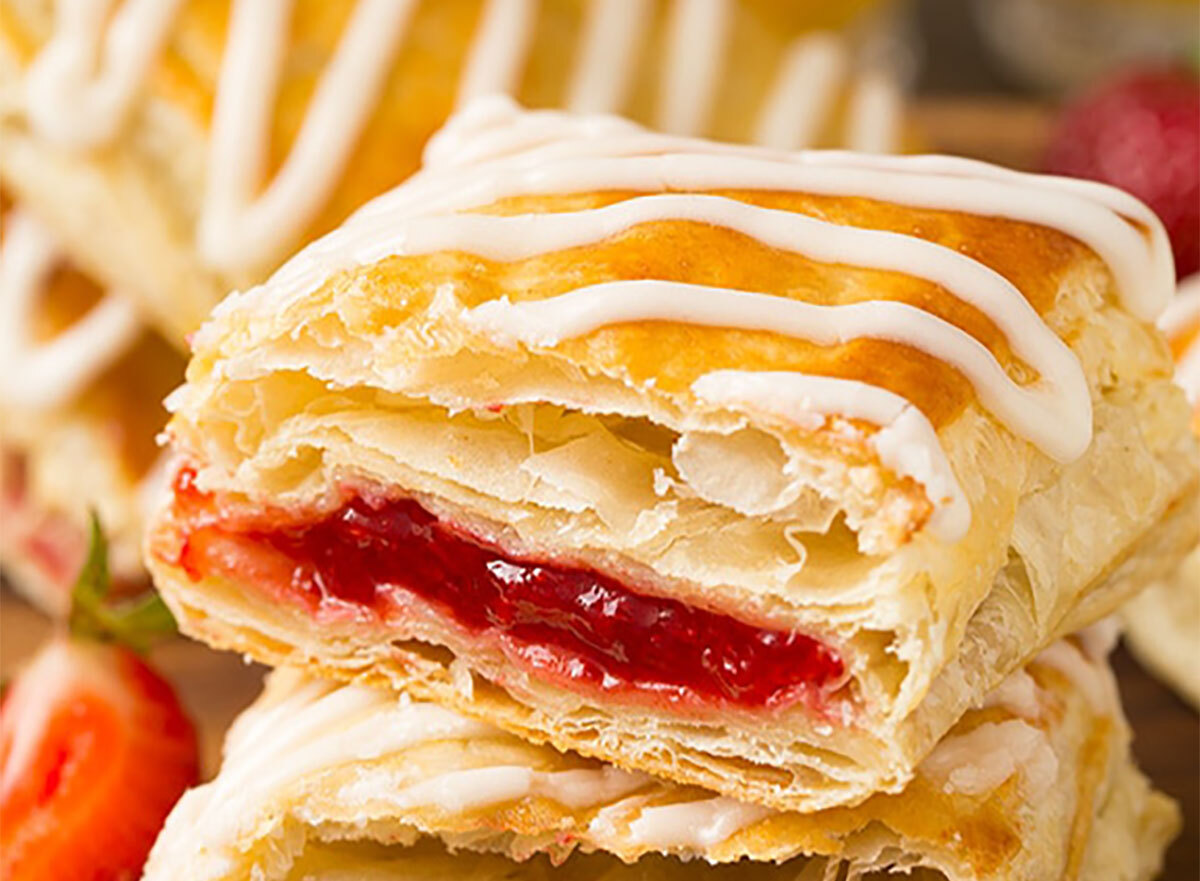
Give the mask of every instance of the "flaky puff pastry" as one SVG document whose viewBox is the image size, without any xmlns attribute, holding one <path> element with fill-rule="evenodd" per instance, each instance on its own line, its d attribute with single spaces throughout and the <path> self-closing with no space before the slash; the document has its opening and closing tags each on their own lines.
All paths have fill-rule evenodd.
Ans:
<svg viewBox="0 0 1200 881">
<path fill-rule="evenodd" d="M 44 224 L 0 193 L 0 521 L 0 564 L 15 587 L 46 612 L 64 613 L 86 549 L 89 510 L 95 511 L 110 541 L 110 563 L 117 591 L 146 589 L 147 580 L 140 553 L 143 526 L 153 498 L 166 488 L 155 437 L 167 419 L 161 400 L 182 379 L 184 360 L 169 343 L 144 326 L 134 307 L 105 291 L 75 267 Z"/>
<path fill-rule="evenodd" d="M 584 877 L 601 866 L 613 877 L 725 878 L 712 864 L 735 863 L 728 877 L 843 879 L 920 870 L 947 881 L 1097 879 L 1128 881 L 1152 877 L 1180 821 L 1174 804 L 1150 788 L 1130 761 L 1128 729 L 1097 631 L 1056 643 L 965 715 L 931 754 L 903 793 L 873 797 L 854 809 L 838 808 L 808 814 L 777 812 L 537 746 L 439 707 L 382 691 L 315 680 L 285 669 L 271 674 L 264 695 L 234 723 L 226 743 L 223 767 L 214 780 L 185 795 L 167 822 L 149 862 L 145 880 L 224 881 L 306 878 L 322 862 L 346 872 L 369 868 L 403 878 L 413 843 L 428 835 L 453 851 L 494 852 L 525 864 L 503 868 L 514 877 Z M 468 876 L 477 858 L 463 853 L 441 857 L 448 876 Z M 608 854 L 634 866 L 621 867 L 615 859 L 571 856 L 575 851 Z M 780 863 L 777 868 L 749 867 L 746 861 Z"/>
<path fill-rule="evenodd" d="M 1195 539 L 1197 453 L 1165 344 L 1147 317 L 1170 286 L 1171 264 L 1162 231 L 1147 208 L 1112 189 L 937 157 L 898 159 L 834 153 L 783 154 L 652 135 L 616 119 L 525 112 L 497 99 L 464 111 L 432 147 L 425 172 L 296 257 L 265 286 L 228 299 L 201 332 L 168 432 L 182 463 L 172 501 L 151 529 L 148 563 L 185 631 L 214 645 L 334 678 L 366 678 L 440 703 L 536 740 L 779 808 L 811 810 L 902 787 L 919 761 L 969 706 L 1052 639 L 1110 612 L 1152 574 L 1168 570 Z"/>
<path fill-rule="evenodd" d="M 1200 547 L 1199 543 L 1175 570 L 1154 582 L 1123 609 L 1127 641 L 1139 660 L 1196 708 L 1200 710 Z M 1192 428 L 1200 436 L 1200 276 L 1193 276 L 1180 285 L 1179 291 L 1159 323 L 1169 339 L 1177 362 L 1176 381 L 1184 390 L 1193 408 Z"/>
<path fill-rule="evenodd" d="M 456 106 L 476 95 L 503 91 L 534 105 L 629 113 L 670 130 L 788 146 L 836 144 L 888 151 L 900 147 L 901 103 L 898 73 L 867 0 L 831 4 L 790 0 L 540 0 L 297 0 L 170 0 L 122 5 L 107 1 L 11 0 L 0 12 L 0 176 L 48 219 L 90 272 L 141 299 L 167 336 L 180 343 L 228 290 L 257 281 L 304 242 L 334 227 L 363 202 L 401 181 L 417 168 L 423 143 Z"/>
</svg>

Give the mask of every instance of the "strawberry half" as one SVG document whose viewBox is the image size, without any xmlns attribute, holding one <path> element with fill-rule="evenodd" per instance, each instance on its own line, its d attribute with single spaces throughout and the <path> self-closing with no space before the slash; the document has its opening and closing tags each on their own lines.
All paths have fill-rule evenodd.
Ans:
<svg viewBox="0 0 1200 881">
<path fill-rule="evenodd" d="M 166 815 L 186 788 L 198 781 L 197 735 L 169 684 L 128 648 L 90 638 L 60 636 L 51 640 L 13 682 L 0 706 L 0 879 L 10 881 L 111 881 L 137 878 Z M 76 595 L 89 594 L 93 602 L 105 592 L 105 581 L 84 585 L 87 567 Z M 105 554 L 94 543 L 90 559 L 93 577 Z"/>
</svg>

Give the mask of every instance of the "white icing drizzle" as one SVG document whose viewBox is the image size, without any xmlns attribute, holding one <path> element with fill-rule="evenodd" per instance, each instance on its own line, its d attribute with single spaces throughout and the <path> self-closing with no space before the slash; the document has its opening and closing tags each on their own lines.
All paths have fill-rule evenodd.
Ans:
<svg viewBox="0 0 1200 881">
<path fill-rule="evenodd" d="M 791 153 L 655 134 L 625 122 L 623 135 L 609 117 L 573 116 L 554 111 L 523 112 L 510 100 L 493 97 L 453 118 L 431 149 L 440 167 L 454 165 L 454 175 L 422 174 L 368 205 L 314 251 L 335 251 L 370 227 L 393 224 L 407 217 L 453 213 L 514 196 L 620 189 L 653 192 L 716 189 L 756 189 L 806 192 L 818 195 L 860 197 L 915 207 L 999 217 L 1057 229 L 1087 244 L 1105 260 L 1116 279 L 1118 300 L 1133 314 L 1152 321 L 1166 305 L 1174 285 L 1170 248 L 1160 223 L 1149 209 L 1126 193 L 1099 183 L 1015 172 L 974 161 L 942 156 L 889 157 L 840 151 L 806 151 Z M 505 154 L 468 163 L 453 151 L 488 129 L 502 128 Z M 311 264 L 312 253 L 302 252 L 298 264 Z M 1145 237 L 1133 224 L 1146 228 Z"/>
<path fill-rule="evenodd" d="M 852 90 L 847 116 L 845 143 L 849 149 L 868 153 L 890 153 L 899 151 L 902 125 L 903 98 L 900 87 L 894 77 L 882 70 L 872 69 L 860 74 Z"/>
<path fill-rule="evenodd" d="M 947 361 L 970 379 L 984 406 L 1054 458 L 1067 462 L 1081 455 L 1090 441 L 1091 409 L 1086 380 L 1074 355 L 1039 317 L 1017 289 L 999 275 L 947 248 L 904 236 L 825 223 L 791 212 L 763 209 L 734 200 L 702 195 L 670 195 L 628 200 L 594 211 L 523 216 L 508 224 L 480 215 L 432 219 L 401 242 L 399 253 L 464 249 L 504 261 L 598 241 L 637 224 L 660 220 L 691 220 L 737 230 L 770 246 L 826 261 L 903 272 L 938 283 L 985 313 L 1003 331 L 1016 352 L 1038 370 L 1043 380 L 1028 387 L 1015 384 L 983 345 L 959 328 L 919 308 L 898 302 L 872 301 L 840 306 L 823 306 L 771 295 L 651 280 L 606 283 L 579 289 L 553 298 L 513 304 L 504 299 L 484 304 L 466 316 L 469 325 L 499 337 L 545 347 L 618 323 L 658 320 L 781 333 L 829 346 L 860 337 L 875 337 L 909 345 Z"/>
<path fill-rule="evenodd" d="M 920 773 L 941 785 L 944 791 L 972 796 L 988 795 L 1016 773 L 1023 772 L 1023 778 L 1034 796 L 1042 794 L 1054 783 L 1058 769 L 1058 760 L 1044 731 L 1020 719 L 1014 719 L 996 723 L 984 723 L 965 734 L 948 737 L 938 744 L 920 765 Z"/>
<path fill-rule="evenodd" d="M 872 153 L 831 150 L 803 153 L 805 160 L 815 165 L 856 168 L 869 171 L 903 172 L 918 176 L 931 173 L 945 178 L 944 186 L 951 191 L 956 184 L 964 188 L 960 199 L 949 198 L 940 207 L 984 215 L 999 216 L 1058 229 L 1088 245 L 1105 261 L 1114 278 L 1118 298 L 1125 308 L 1141 320 L 1155 321 L 1171 300 L 1175 277 L 1173 255 L 1164 226 L 1151 209 L 1131 194 L 1107 184 L 1083 179 L 1021 172 L 963 157 L 928 155 L 898 157 Z M 915 206 L 939 207 L 937 200 L 927 203 L 905 186 L 906 197 L 895 200 Z M 985 191 L 997 199 L 991 209 L 976 203 Z M 994 188 L 977 186 L 980 178 L 1002 186 Z M 1105 212 L 1096 212 L 1097 205 L 1109 209 Z"/>
<path fill-rule="evenodd" d="M 323 73 L 295 142 L 276 178 L 259 193 L 268 152 L 271 110 L 286 52 L 293 0 L 235 0 L 218 82 L 197 247 L 207 264 L 230 273 L 258 269 L 274 261 L 307 227 L 332 192 L 377 101 L 417 0 L 358 0 L 327 70 Z M 46 139 L 75 146 L 97 146 L 116 137 L 168 36 L 182 0 L 127 0 L 112 14 L 115 0 L 56 0 L 54 33 L 29 69 L 25 84 L 27 113 L 35 129 Z M 700 132 L 715 100 L 731 16 L 730 0 L 676 0 L 671 8 L 660 85 L 660 124 L 669 131 Z M 591 0 L 580 41 L 580 53 L 568 90 L 571 108 L 615 110 L 624 103 L 637 65 L 640 46 L 653 21 L 650 0 Z M 515 92 L 531 48 L 537 17 L 537 0 L 487 0 L 460 79 L 459 104 L 486 94 Z M 807 104 L 789 110 L 784 101 L 795 91 L 807 101 L 826 92 L 795 82 L 769 99 L 772 116 L 788 129 L 809 116 Z M 871 112 L 872 125 L 879 127 L 886 114 Z"/>
<path fill-rule="evenodd" d="M 310 775 L 387 756 L 402 755 L 407 749 L 438 740 L 509 739 L 513 736 L 433 704 L 419 702 L 382 690 L 297 678 L 241 714 L 227 734 L 222 771 L 214 780 L 188 793 L 174 811 L 167 827 L 186 830 L 203 844 L 204 856 L 216 866 L 223 860 L 222 849 L 239 845 L 238 833 L 262 820 L 261 812 L 275 794 Z M 436 808 L 452 814 L 480 810 L 522 798 L 546 797 L 572 810 L 584 810 L 618 799 L 594 814 L 585 831 L 598 848 L 610 842 L 668 852 L 698 855 L 776 813 L 770 809 L 718 796 L 668 804 L 652 804 L 664 792 L 652 777 L 603 765 L 559 771 L 541 771 L 525 765 L 501 764 L 447 770 L 412 783 L 412 773 L 381 770 L 359 773 L 335 793 L 341 803 L 360 806 L 377 801 L 400 808 Z M 1045 733 L 1019 719 L 981 725 L 972 732 L 944 740 L 923 763 L 920 771 L 952 792 L 983 796 L 1020 771 L 1033 789 L 1053 783 L 1058 763 Z M 303 796 L 295 812 L 304 818 Z"/>
<path fill-rule="evenodd" d="M 773 811 L 762 806 L 743 803 L 727 797 L 715 797 L 707 799 L 644 808 L 628 825 L 628 843 L 667 852 L 680 851 L 690 852 L 703 851 L 727 840 L 740 831 L 771 815 Z"/>
<path fill-rule="evenodd" d="M 1034 680 L 1025 669 L 1020 669 L 1007 676 L 1001 683 L 985 696 L 980 706 L 984 708 L 1000 707 L 1020 718 L 1035 722 L 1040 716 L 1039 690 Z"/>
<path fill-rule="evenodd" d="M 308 775 L 343 764 L 370 760 L 431 741 L 495 735 L 496 730 L 485 724 L 471 721 L 435 705 L 396 699 L 390 692 L 309 681 L 280 703 L 250 710 L 237 721 L 226 742 L 222 774 L 198 791 L 203 792 L 190 823 L 199 835 L 210 841 L 231 838 L 231 827 L 253 816 L 259 804 L 276 792 Z M 230 812 L 229 803 L 236 801 L 242 807 Z"/>
<path fill-rule="evenodd" d="M 755 142 L 772 148 L 790 150 L 810 146 L 815 142 L 831 112 L 847 72 L 848 60 L 845 44 L 837 35 L 826 32 L 817 32 L 798 39 L 787 50 L 776 81 L 771 88 L 756 126 Z"/>
<path fill-rule="evenodd" d="M 676 134 L 694 134 L 703 130 L 718 86 L 729 32 L 730 0 L 674 0 L 669 14 L 665 64 L 658 102 L 656 127 L 663 131 Z"/>
<path fill-rule="evenodd" d="M 576 64 L 568 89 L 567 108 L 575 112 L 594 113 L 612 113 L 622 107 L 629 93 L 643 37 L 649 26 L 652 9 L 651 0 L 589 0 Z"/>
<path fill-rule="evenodd" d="M 270 114 L 286 50 L 291 0 L 235 0 L 214 109 L 207 187 L 198 230 L 198 248 L 209 264 L 226 270 L 263 265 L 275 258 L 300 233 L 334 189 L 385 84 L 387 74 L 416 0 L 359 0 L 327 69 L 323 72 L 292 148 L 276 177 L 259 196 L 254 196 L 266 164 Z"/>
<path fill-rule="evenodd" d="M 339 799 L 350 804 L 379 799 L 399 808 L 433 807 L 453 813 L 477 810 L 531 797 L 544 797 L 574 810 L 588 808 L 647 786 L 652 781 L 647 775 L 622 771 L 611 766 L 551 772 L 537 771 L 526 766 L 500 765 L 452 771 L 406 786 L 400 786 L 393 778 L 365 776 L 339 791 Z"/>
<path fill-rule="evenodd" d="M 27 111 L 32 124 L 43 137 L 77 148 L 100 144 L 115 137 L 160 50 L 182 0 L 126 0 L 115 13 L 111 12 L 115 0 L 58 0 L 55 6 L 55 27 L 52 37 L 30 67 L 25 82 Z"/>
<path fill-rule="evenodd" d="M 474 39 L 463 74 L 457 102 L 461 106 L 478 97 L 498 93 L 515 94 L 533 34 L 537 10 L 537 0 L 487 0 L 480 25 Z"/>
<path fill-rule="evenodd" d="M 284 699 L 254 706 L 239 717 L 227 736 L 223 767 L 216 779 L 191 793 L 178 809 L 187 815 L 182 821 L 207 844 L 234 841 L 239 824 L 257 822 L 257 813 L 274 794 L 312 774 L 404 752 L 425 743 L 446 739 L 467 741 L 483 737 L 503 739 L 511 736 L 486 724 L 472 721 L 434 704 L 417 702 L 391 692 L 303 679 L 293 684 Z M 411 783 L 411 774 L 394 775 L 384 770 L 363 773 L 338 791 L 337 798 L 350 805 L 379 800 L 399 808 L 435 808 L 451 813 L 478 810 L 522 798 L 545 797 L 576 811 L 624 796 L 653 782 L 648 776 L 603 766 L 546 772 L 519 765 L 494 765 L 446 771 Z"/>
<path fill-rule="evenodd" d="M 1170 339 L 1175 339 L 1200 326 L 1200 272 L 1180 282 L 1177 292 L 1159 321 L 1159 326 Z M 1184 390 L 1189 402 L 1194 406 L 1200 406 L 1200 332 L 1183 352 L 1176 365 L 1175 380 Z"/>
<path fill-rule="evenodd" d="M 110 293 L 79 320 L 47 342 L 34 341 L 30 326 L 48 279 L 64 257 L 52 235 L 30 215 L 15 209 L 6 218 L 0 244 L 0 399 L 12 405 L 27 408 L 54 408 L 76 397 L 137 338 L 142 325 L 130 299 Z"/>
</svg>

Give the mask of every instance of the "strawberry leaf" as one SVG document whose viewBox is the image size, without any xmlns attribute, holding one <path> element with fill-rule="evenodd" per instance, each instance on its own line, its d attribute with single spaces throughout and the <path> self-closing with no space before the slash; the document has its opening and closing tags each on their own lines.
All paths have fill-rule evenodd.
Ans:
<svg viewBox="0 0 1200 881">
<path fill-rule="evenodd" d="M 176 622 L 159 595 L 152 589 L 138 596 L 115 602 L 109 600 L 110 578 L 108 563 L 107 543 L 98 517 L 93 511 L 91 515 L 88 553 L 73 588 L 69 626 L 73 634 L 100 640 L 118 642 L 143 654 L 158 637 L 176 633 Z"/>
</svg>

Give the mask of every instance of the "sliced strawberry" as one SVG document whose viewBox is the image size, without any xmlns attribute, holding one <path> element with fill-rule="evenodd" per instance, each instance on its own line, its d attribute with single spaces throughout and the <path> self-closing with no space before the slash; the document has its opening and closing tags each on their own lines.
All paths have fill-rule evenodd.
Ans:
<svg viewBox="0 0 1200 881">
<path fill-rule="evenodd" d="M 145 648 L 155 636 L 173 632 L 173 619 L 155 595 L 110 604 L 106 546 L 97 520 L 93 518 L 89 551 L 74 588 L 70 635 L 49 641 L 9 688 L 0 707 L 0 881 L 122 881 L 137 878 L 165 817 L 186 788 L 197 781 L 198 757 L 196 733 L 170 686 L 126 645 Z"/>
<path fill-rule="evenodd" d="M 186 788 L 196 782 L 198 769 L 196 733 L 168 684 L 127 648 L 61 637 L 49 642 L 13 683 L 0 710 L 0 877 L 8 881 L 101 881 L 137 878 L 166 815 Z"/>
</svg>

